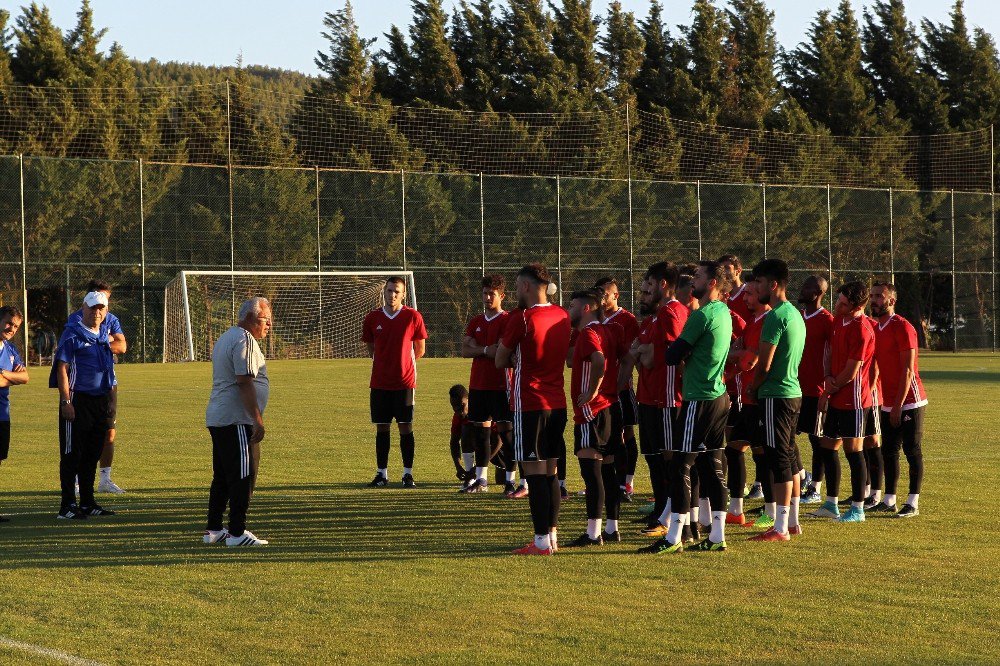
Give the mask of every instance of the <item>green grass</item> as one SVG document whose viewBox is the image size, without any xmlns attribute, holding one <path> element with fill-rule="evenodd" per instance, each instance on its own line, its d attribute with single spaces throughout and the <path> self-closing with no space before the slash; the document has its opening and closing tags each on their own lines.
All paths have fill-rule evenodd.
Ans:
<svg viewBox="0 0 1000 666">
<path fill-rule="evenodd" d="M 373 475 L 373 429 L 367 421 L 367 361 L 275 362 L 259 486 L 251 508 L 250 528 L 273 544 L 261 550 L 235 551 L 200 544 L 210 470 L 210 442 L 202 420 L 211 375 L 208 364 L 122 366 L 116 479 L 130 493 L 106 504 L 122 511 L 117 517 L 58 524 L 56 396 L 45 387 L 45 369 L 33 369 L 33 384 L 13 390 L 14 423 L 11 456 L 0 468 L 0 509 L 14 518 L 0 527 L 0 636 L 106 663 L 325 662 L 329 661 L 641 663 L 998 662 L 1000 541 L 996 534 L 998 358 L 987 354 L 928 355 L 920 360 L 930 399 L 924 446 L 927 471 L 918 520 L 871 519 L 863 525 L 807 524 L 805 537 L 782 545 L 749 543 L 746 530 L 730 529 L 728 553 L 651 557 L 632 554 L 645 540 L 628 527 L 623 544 L 580 553 L 563 550 L 554 558 L 513 558 L 507 552 L 527 541 L 531 530 L 526 501 L 505 500 L 498 494 L 458 497 L 446 448 L 450 418 L 446 388 L 469 377 L 467 360 L 422 360 L 416 422 L 418 490 L 399 489 L 400 466 L 394 433 L 390 473 L 395 487 L 378 492 L 359 488 Z M 562 541 L 585 527 L 582 498 L 563 503 Z M 46 663 L 42 657 L 0 643 L 0 663 Z M 570 486 L 580 489 L 579 472 L 571 460 Z"/>
</svg>

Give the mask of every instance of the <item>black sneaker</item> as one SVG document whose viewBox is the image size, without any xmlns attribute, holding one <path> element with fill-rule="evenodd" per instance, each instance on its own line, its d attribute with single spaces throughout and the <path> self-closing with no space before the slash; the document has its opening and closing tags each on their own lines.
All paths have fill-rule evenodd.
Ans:
<svg viewBox="0 0 1000 666">
<path fill-rule="evenodd" d="M 682 541 L 675 544 L 670 543 L 666 538 L 662 538 L 644 547 L 637 549 L 637 552 L 643 554 L 665 554 L 682 553 L 684 549 Z"/>
<path fill-rule="evenodd" d="M 410 489 L 417 488 L 412 474 L 404 474 L 402 478 L 402 484 L 403 488 Z"/>
<path fill-rule="evenodd" d="M 464 469 L 458 469 L 460 470 L 456 470 L 456 476 L 459 481 L 466 481 L 466 477 L 467 473 Z"/>
<path fill-rule="evenodd" d="M 868 511 L 876 507 L 880 502 L 873 494 L 865 498 L 863 506 L 864 510 Z"/>
<path fill-rule="evenodd" d="M 488 492 L 488 482 L 484 479 L 477 479 L 459 491 L 461 493 L 481 493 Z M 405 486 L 405 479 L 404 484 Z"/>
<path fill-rule="evenodd" d="M 866 504 L 865 511 L 867 513 L 888 513 L 895 514 L 898 510 L 895 504 L 887 505 L 883 502 L 881 502 L 870 508 Z"/>
<path fill-rule="evenodd" d="M 909 504 L 904 504 L 898 513 L 895 514 L 895 518 L 910 518 L 918 516 L 919 512 L 917 508 Z"/>
<path fill-rule="evenodd" d="M 692 550 L 705 552 L 716 551 L 724 551 L 728 548 L 725 541 L 717 543 L 710 540 L 710 538 L 707 538 L 691 548 Z"/>
<path fill-rule="evenodd" d="M 633 493 L 628 491 L 626 488 L 622 487 L 621 490 L 621 502 L 631 503 L 633 500 Z"/>
<path fill-rule="evenodd" d="M 603 545 L 603 538 L 599 535 L 597 539 L 591 539 L 587 533 L 583 533 L 574 540 L 566 544 L 565 547 L 570 548 L 592 546 L 598 546 Z"/>
<path fill-rule="evenodd" d="M 695 541 L 699 541 L 701 538 L 701 533 L 700 524 L 696 521 L 691 523 L 690 528 L 692 539 Z"/>
<path fill-rule="evenodd" d="M 610 533 L 606 532 L 602 532 L 602 538 L 605 543 L 621 543 L 621 538 L 620 533 L 617 531 Z"/>
<path fill-rule="evenodd" d="M 116 515 L 115 511 L 107 509 L 95 504 L 90 506 L 84 506 L 80 507 L 81 512 L 88 516 L 105 516 Z"/>
<path fill-rule="evenodd" d="M 380 474 L 376 474 L 372 481 L 366 487 L 373 488 L 385 488 L 388 484 L 388 479 Z"/>
<path fill-rule="evenodd" d="M 57 519 L 66 520 L 83 520 L 87 518 L 87 516 L 77 505 L 73 504 L 66 508 L 62 508 L 57 515 Z"/>
<path fill-rule="evenodd" d="M 838 506 L 850 506 L 852 502 L 852 496 L 849 495 L 848 497 L 839 500 L 838 502 Z"/>
<path fill-rule="evenodd" d="M 561 499 L 566 499 L 569 497 L 569 493 L 567 487 L 563 485 L 560 485 L 560 489 Z"/>
<path fill-rule="evenodd" d="M 517 488 L 513 482 L 507 481 L 504 486 L 503 493 L 505 497 L 510 497 L 516 492 Z"/>
</svg>

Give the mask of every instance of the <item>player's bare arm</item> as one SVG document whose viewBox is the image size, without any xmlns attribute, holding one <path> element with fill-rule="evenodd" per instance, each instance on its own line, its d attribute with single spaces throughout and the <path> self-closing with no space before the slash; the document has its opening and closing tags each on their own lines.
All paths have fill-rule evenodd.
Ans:
<svg viewBox="0 0 1000 666">
<path fill-rule="evenodd" d="M 776 345 L 761 340 L 756 358 L 752 360 L 756 368 L 751 389 L 751 394 L 755 396 L 761 385 L 765 382 L 770 371 L 776 349 Z"/>
<path fill-rule="evenodd" d="M 240 396 L 241 401 L 244 407 L 254 420 L 250 441 L 251 444 L 255 444 L 263 440 L 265 432 L 262 416 L 258 407 L 256 393 L 253 382 L 255 377 L 248 375 L 236 376 L 236 381 Z"/>
<path fill-rule="evenodd" d="M 425 355 L 426 349 L 426 342 L 423 338 L 419 340 L 414 340 L 413 345 L 414 355 L 415 359 L 421 359 Z"/>
<path fill-rule="evenodd" d="M 513 367 L 512 358 L 513 350 L 506 347 L 501 343 L 498 343 L 495 354 L 495 366 L 500 369 Z"/>
<path fill-rule="evenodd" d="M 591 364 L 590 381 L 590 385 L 586 389 L 577 399 L 577 405 L 581 407 L 591 402 L 597 397 L 604 375 L 606 364 L 606 360 L 602 352 L 596 351 L 590 356 L 589 363 Z"/>
<path fill-rule="evenodd" d="M 916 349 L 907 349 L 900 352 L 900 375 L 898 384 L 897 395 L 895 396 L 891 405 L 890 418 L 891 425 L 895 428 L 900 427 L 902 412 L 902 407 L 910 388 L 910 383 L 914 375 L 914 369 L 916 358 Z"/>
<path fill-rule="evenodd" d="M 485 356 L 488 347 L 480 346 L 472 336 L 464 336 L 462 341 L 461 352 L 461 356 L 464 358 L 475 358 L 481 356 Z"/>
<path fill-rule="evenodd" d="M 127 343 L 125 335 L 121 333 L 110 334 L 109 346 L 113 354 L 124 354 L 127 350 Z"/>
</svg>

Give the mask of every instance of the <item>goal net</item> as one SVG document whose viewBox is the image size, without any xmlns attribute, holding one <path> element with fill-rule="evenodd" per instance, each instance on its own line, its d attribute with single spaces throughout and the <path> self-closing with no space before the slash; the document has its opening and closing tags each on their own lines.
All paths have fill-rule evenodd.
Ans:
<svg viewBox="0 0 1000 666">
<path fill-rule="evenodd" d="M 412 272 L 386 270 L 354 272 L 182 271 L 165 286 L 164 303 L 163 362 L 210 360 L 214 343 L 223 332 L 235 324 L 240 305 L 249 298 L 259 296 L 267 298 L 271 304 L 273 321 L 271 331 L 261 344 L 268 359 L 318 359 L 363 357 L 368 355 L 360 336 L 364 314 L 383 305 L 382 291 L 387 277 L 400 276 L 407 281 L 406 305 L 417 307 Z"/>
</svg>

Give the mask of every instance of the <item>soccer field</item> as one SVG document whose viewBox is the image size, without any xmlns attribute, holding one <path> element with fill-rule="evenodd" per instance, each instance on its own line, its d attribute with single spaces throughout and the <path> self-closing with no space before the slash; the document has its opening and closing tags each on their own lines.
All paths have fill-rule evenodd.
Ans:
<svg viewBox="0 0 1000 666">
<path fill-rule="evenodd" d="M 515 558 L 508 551 L 526 542 L 531 532 L 526 500 L 506 500 L 494 486 L 488 495 L 459 496 L 448 454 L 448 386 L 469 380 L 467 359 L 420 360 L 416 424 L 416 491 L 401 490 L 398 436 L 394 433 L 389 490 L 362 489 L 374 473 L 373 428 L 368 422 L 368 360 L 270 362 L 271 392 L 259 482 L 248 525 L 271 546 L 242 551 L 200 543 L 210 475 L 210 441 L 202 422 L 211 374 L 209 364 L 122 365 L 116 481 L 130 492 L 121 498 L 101 497 L 119 516 L 58 523 L 56 395 L 44 386 L 47 368 L 33 368 L 31 385 L 14 389 L 11 458 L 0 467 L 0 512 L 13 517 L 0 530 L 0 663 L 276 663 L 385 662 L 733 663 L 997 662 L 1000 658 L 1000 597 L 997 593 L 1000 546 L 994 523 L 1000 456 L 995 429 L 1000 360 L 988 354 L 926 354 L 920 364 L 930 398 L 924 444 L 927 471 L 917 520 L 872 517 L 860 526 L 805 521 L 805 535 L 786 544 L 748 543 L 749 529 L 729 529 L 729 552 L 639 557 L 633 550 L 648 542 L 630 522 L 635 505 L 623 505 L 623 543 L 580 552 L 563 549 L 553 558 Z M 583 499 L 573 496 L 564 503 L 559 532 L 566 542 L 585 528 Z M 572 458 L 568 475 L 571 492 L 583 487 Z"/>
</svg>

